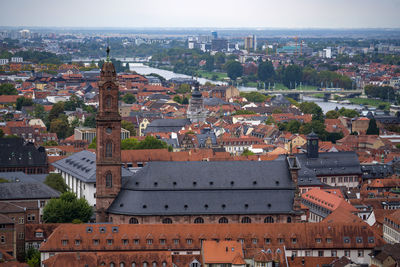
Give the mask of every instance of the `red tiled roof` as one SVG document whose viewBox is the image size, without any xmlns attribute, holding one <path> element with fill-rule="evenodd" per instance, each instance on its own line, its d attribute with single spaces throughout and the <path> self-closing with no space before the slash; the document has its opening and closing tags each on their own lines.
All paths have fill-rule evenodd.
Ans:
<svg viewBox="0 0 400 267">
<path fill-rule="evenodd" d="M 218 242 L 214 241 L 204 241 L 202 245 L 203 254 L 204 258 L 204 264 L 218 264 L 216 263 L 224 264 L 233 264 L 233 261 L 238 262 L 244 262 L 243 257 L 243 252 L 241 243 L 237 241 L 222 241 Z"/>
<path fill-rule="evenodd" d="M 342 209 L 344 209 L 351 212 L 357 212 L 357 209 L 342 198 L 339 197 L 332 193 L 329 193 L 325 191 L 318 188 L 314 188 L 309 191 L 303 194 L 302 193 L 302 198 L 306 199 L 311 202 L 317 205 L 325 208 L 329 210 L 333 211 L 340 207 Z"/>
</svg>

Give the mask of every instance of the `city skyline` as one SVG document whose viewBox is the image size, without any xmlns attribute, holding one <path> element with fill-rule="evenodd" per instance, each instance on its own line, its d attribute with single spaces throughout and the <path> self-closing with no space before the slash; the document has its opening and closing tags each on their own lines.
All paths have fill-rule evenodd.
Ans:
<svg viewBox="0 0 400 267">
<path fill-rule="evenodd" d="M 144 2 L 121 0 L 114 4 L 104 0 L 92 1 L 83 1 L 72 0 L 68 2 L 44 0 L 37 1 L 19 0 L 14 1 L 4 0 L 1 5 L 3 12 L 0 22 L 0 26 L 35 27 L 83 27 L 150 28 L 154 27 L 179 28 L 196 27 L 219 28 L 345 28 L 400 28 L 400 22 L 397 17 L 400 10 L 400 1 L 394 0 L 385 0 L 381 1 L 371 0 L 364 1 L 360 0 L 337 0 L 333 5 L 324 0 L 309 0 L 301 1 L 287 0 L 280 2 L 254 0 L 246 2 L 234 1 L 217 1 L 206 0 L 199 4 L 189 1 L 175 0 L 169 1 L 151 0 Z"/>
</svg>

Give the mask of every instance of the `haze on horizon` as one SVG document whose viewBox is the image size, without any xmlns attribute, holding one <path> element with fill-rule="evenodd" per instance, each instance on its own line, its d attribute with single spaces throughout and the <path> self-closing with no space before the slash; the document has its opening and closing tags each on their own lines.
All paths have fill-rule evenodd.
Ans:
<svg viewBox="0 0 400 267">
<path fill-rule="evenodd" d="M 142 1 L 132 0 L 29 0 L 1 0 L 0 5 L 2 12 L 0 19 L 0 26 L 24 26 L 61 27 L 119 27 L 123 28 L 152 27 L 196 27 L 219 28 L 239 28 L 243 27 L 264 28 L 400 28 L 400 0 L 283 0 L 279 1 L 263 0 L 205 0 L 201 1 L 183 0 L 146 0 Z"/>
</svg>

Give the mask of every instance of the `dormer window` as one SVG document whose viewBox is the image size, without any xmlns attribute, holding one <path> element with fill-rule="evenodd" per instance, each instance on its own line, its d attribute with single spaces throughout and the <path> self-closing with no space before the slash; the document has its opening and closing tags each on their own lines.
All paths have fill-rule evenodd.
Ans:
<svg viewBox="0 0 400 267">
<path fill-rule="evenodd" d="M 43 236 L 43 232 L 35 232 L 35 237 L 40 238 L 44 237 Z"/>
<path fill-rule="evenodd" d="M 75 241 L 75 245 L 78 246 L 81 244 L 81 240 L 80 239 L 76 239 Z"/>
</svg>

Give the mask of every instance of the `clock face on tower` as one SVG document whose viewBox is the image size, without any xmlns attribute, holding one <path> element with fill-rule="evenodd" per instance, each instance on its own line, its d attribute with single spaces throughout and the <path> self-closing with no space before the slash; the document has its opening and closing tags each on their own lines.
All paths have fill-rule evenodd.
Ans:
<svg viewBox="0 0 400 267">
<path fill-rule="evenodd" d="M 315 141 L 314 139 L 312 142 L 313 145 L 316 145 L 317 143 L 316 139 Z"/>
<path fill-rule="evenodd" d="M 112 132 L 112 128 L 111 127 L 107 127 L 106 129 L 106 133 L 109 134 L 113 133 Z"/>
</svg>

